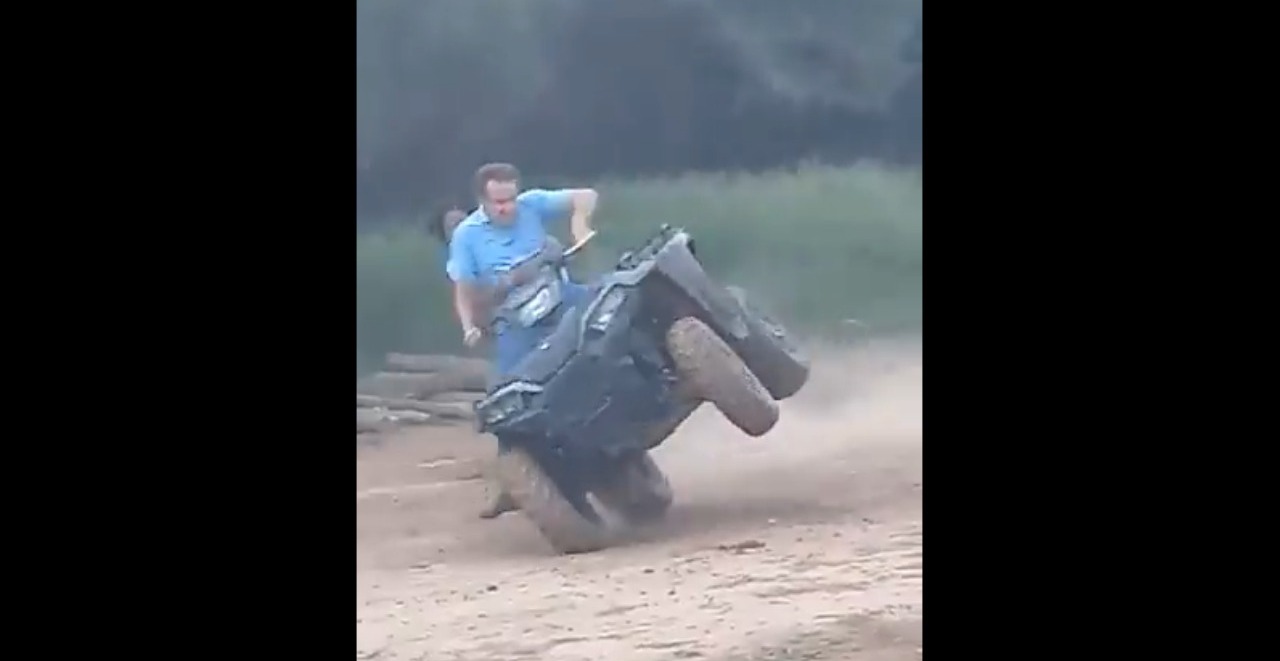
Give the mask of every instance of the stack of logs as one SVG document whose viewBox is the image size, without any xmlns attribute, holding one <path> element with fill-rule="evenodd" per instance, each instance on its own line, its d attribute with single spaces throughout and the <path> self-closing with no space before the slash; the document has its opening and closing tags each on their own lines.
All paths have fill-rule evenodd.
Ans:
<svg viewBox="0 0 1280 661">
<path fill-rule="evenodd" d="M 384 371 L 357 380 L 357 434 L 385 432 L 406 425 L 466 423 L 473 419 L 472 404 L 483 397 L 487 366 L 482 360 L 445 355 L 419 355 L 391 353 L 386 356 Z"/>
</svg>

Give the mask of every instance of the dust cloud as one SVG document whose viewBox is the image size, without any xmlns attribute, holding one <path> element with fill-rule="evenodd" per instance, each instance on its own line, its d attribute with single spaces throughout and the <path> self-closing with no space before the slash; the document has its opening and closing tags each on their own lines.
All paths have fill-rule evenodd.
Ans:
<svg viewBox="0 0 1280 661">
<path fill-rule="evenodd" d="M 813 377 L 804 391 L 784 404 L 780 424 L 761 438 L 746 437 L 705 406 L 653 454 L 672 481 L 677 499 L 665 521 L 624 544 L 591 554 L 557 557 L 519 512 L 484 522 L 475 516 L 483 502 L 483 481 L 460 477 L 463 463 L 490 461 L 494 444 L 463 430 L 422 431 L 357 454 L 357 489 L 379 486 L 378 494 L 357 500 L 357 656 L 363 658 L 543 659 L 549 661 L 703 658 L 712 661 L 800 658 L 852 661 L 918 660 L 922 654 L 922 353 L 918 339 L 872 339 L 856 346 L 815 348 Z"/>
<path fill-rule="evenodd" d="M 808 349 L 814 364 L 810 381 L 795 398 L 783 402 L 779 424 L 767 434 L 758 438 L 745 437 L 711 406 L 703 407 L 653 454 L 665 469 L 714 490 L 716 476 L 732 479 L 763 469 L 802 464 L 821 457 L 888 445 L 918 446 L 922 435 L 922 347 L 920 337 L 870 339 L 853 346 L 824 346 Z"/>
</svg>

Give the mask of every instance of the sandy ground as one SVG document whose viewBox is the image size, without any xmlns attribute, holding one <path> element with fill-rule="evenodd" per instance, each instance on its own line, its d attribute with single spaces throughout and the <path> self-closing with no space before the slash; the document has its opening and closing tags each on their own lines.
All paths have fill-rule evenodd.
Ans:
<svg viewBox="0 0 1280 661">
<path fill-rule="evenodd" d="M 633 544 L 587 555 L 555 556 L 519 512 L 486 522 L 476 517 L 486 498 L 480 467 L 494 452 L 493 441 L 464 429 L 418 429 L 357 449 L 357 659 L 616 661 L 659 659 L 887 661 L 922 657 L 921 358 L 914 344 L 893 343 L 842 351 L 821 361 L 807 390 L 784 406 L 782 422 L 766 437 L 752 439 L 739 433 L 707 406 L 654 453 L 678 494 L 668 520 Z"/>
</svg>

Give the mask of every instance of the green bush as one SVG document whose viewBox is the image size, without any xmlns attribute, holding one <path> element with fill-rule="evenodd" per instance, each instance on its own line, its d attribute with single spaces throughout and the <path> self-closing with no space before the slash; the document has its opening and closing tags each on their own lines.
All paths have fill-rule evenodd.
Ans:
<svg viewBox="0 0 1280 661">
<path fill-rule="evenodd" d="M 583 253 L 583 270 L 597 272 L 609 266 L 620 252 L 644 238 L 663 222 L 686 227 L 699 241 L 699 255 L 708 270 L 722 282 L 743 285 L 780 319 L 804 334 L 829 336 L 852 331 L 845 321 L 853 318 L 880 332 L 919 329 L 922 315 L 922 177 L 920 172 L 864 165 L 851 167 L 806 166 L 793 171 L 754 175 L 689 175 L 678 178 L 626 182 L 604 181 L 595 184 L 602 195 L 595 225 L 600 232 L 593 246 Z M 406 226 L 393 230 L 357 236 L 357 373 L 376 366 L 386 351 L 458 351 L 462 350 L 439 246 L 419 227 Z M 554 229 L 567 242 L 567 226 Z"/>
</svg>

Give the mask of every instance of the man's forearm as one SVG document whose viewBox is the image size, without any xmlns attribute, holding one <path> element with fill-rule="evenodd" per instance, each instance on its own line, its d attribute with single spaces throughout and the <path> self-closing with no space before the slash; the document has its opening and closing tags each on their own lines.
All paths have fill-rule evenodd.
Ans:
<svg viewBox="0 0 1280 661">
<path fill-rule="evenodd" d="M 455 309 L 458 315 L 461 326 L 464 330 L 475 327 L 473 313 L 474 307 L 472 303 L 472 296 L 470 290 L 469 285 L 462 283 L 456 283 L 454 289 L 454 295 Z"/>
<path fill-rule="evenodd" d="M 570 220 L 570 227 L 575 243 L 583 241 L 592 231 L 591 223 L 598 200 L 598 193 L 592 189 L 581 189 L 574 192 L 572 200 L 572 214 Z"/>
</svg>

